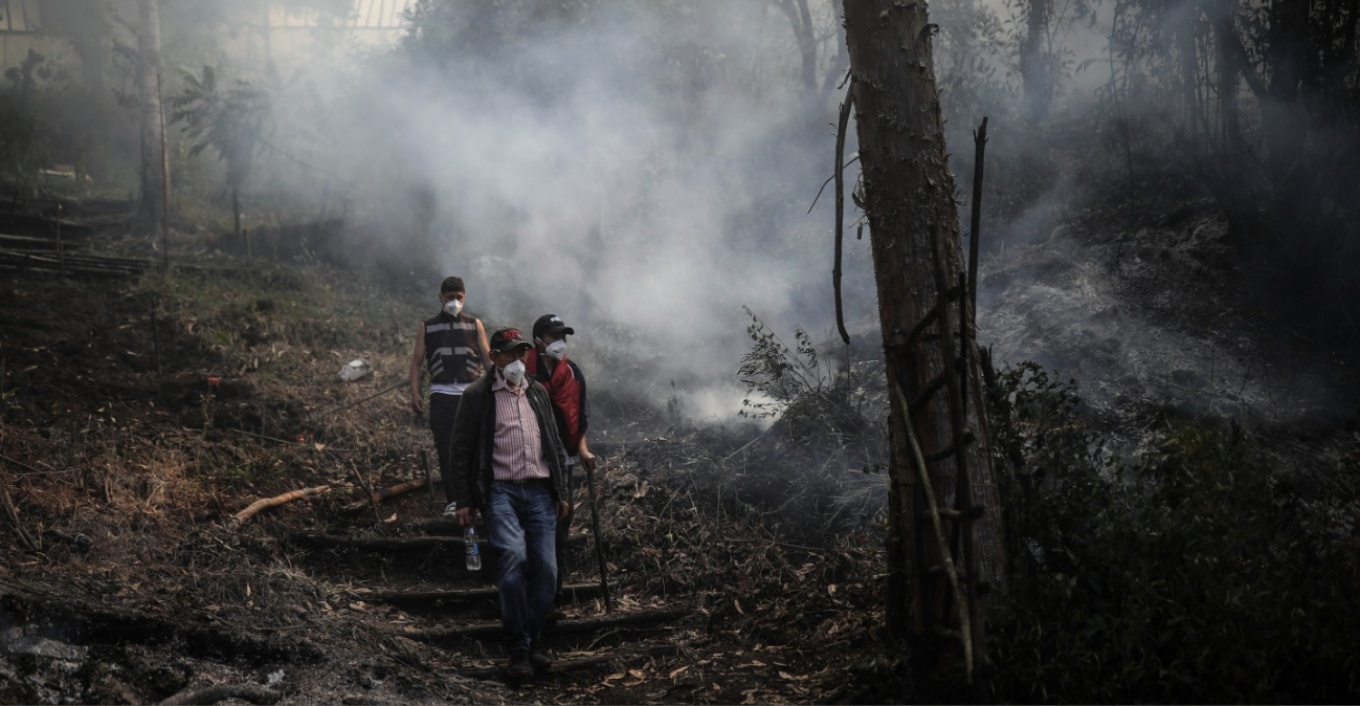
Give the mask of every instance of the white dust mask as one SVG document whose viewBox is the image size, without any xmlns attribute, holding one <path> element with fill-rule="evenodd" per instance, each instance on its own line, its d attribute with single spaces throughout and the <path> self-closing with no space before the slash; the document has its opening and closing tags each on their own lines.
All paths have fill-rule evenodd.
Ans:
<svg viewBox="0 0 1360 706">
<path fill-rule="evenodd" d="M 565 340 L 558 340 L 545 347 L 544 354 L 556 360 L 562 360 L 565 355 L 567 346 Z"/>
<path fill-rule="evenodd" d="M 516 360 L 503 367 L 502 372 L 505 380 L 509 386 L 517 388 L 523 383 L 526 371 L 526 364 L 521 360 Z"/>
<path fill-rule="evenodd" d="M 461 301 L 455 298 L 450 300 L 444 304 L 444 311 L 450 315 L 455 317 L 458 316 L 461 311 L 463 305 Z"/>
</svg>

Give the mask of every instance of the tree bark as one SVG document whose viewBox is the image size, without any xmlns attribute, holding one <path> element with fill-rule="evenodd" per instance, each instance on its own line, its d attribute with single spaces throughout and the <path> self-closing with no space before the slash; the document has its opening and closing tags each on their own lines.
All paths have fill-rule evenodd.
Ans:
<svg viewBox="0 0 1360 706">
<path fill-rule="evenodd" d="M 947 169 L 942 116 L 933 71 L 931 32 L 925 3 L 904 3 L 891 0 L 845 0 L 845 18 L 864 191 L 864 207 L 869 223 L 890 394 L 905 399 L 890 408 L 890 491 L 888 619 L 890 630 L 924 636 L 949 625 L 951 591 L 942 573 L 929 573 L 941 564 L 940 543 L 927 519 L 925 496 L 915 477 L 908 423 L 927 460 L 926 467 L 940 507 L 968 510 L 980 506 L 983 513 L 975 528 L 976 574 L 969 578 L 997 585 L 1004 581 L 1004 550 L 999 499 L 997 495 L 977 357 L 971 334 L 958 341 L 967 396 L 965 427 L 977 439 L 961 453 L 941 453 L 959 440 L 948 394 L 929 394 L 949 368 L 960 363 L 947 361 L 941 345 L 913 345 L 911 340 L 931 338 L 918 324 L 927 318 L 959 322 L 961 294 L 937 310 L 936 282 L 959 283 L 963 267 L 953 176 Z M 973 475 L 969 497 L 955 497 L 961 467 Z M 969 543 L 955 534 L 946 540 L 956 547 Z M 950 383 L 956 410 L 961 386 Z M 959 330 L 942 325 L 952 339 Z"/>
<path fill-rule="evenodd" d="M 137 36 L 140 59 L 139 90 L 140 94 L 139 113 L 141 128 L 141 199 L 140 216 L 150 223 L 159 223 L 164 213 L 165 178 L 162 127 L 162 110 L 159 80 L 161 65 L 161 44 L 159 8 L 156 0 L 138 0 L 139 18 Z"/>
</svg>

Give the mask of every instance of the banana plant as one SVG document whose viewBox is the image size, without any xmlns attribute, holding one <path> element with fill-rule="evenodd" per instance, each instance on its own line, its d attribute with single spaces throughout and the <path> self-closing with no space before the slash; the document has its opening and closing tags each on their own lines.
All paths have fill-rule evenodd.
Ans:
<svg viewBox="0 0 1360 706">
<path fill-rule="evenodd" d="M 226 180 L 232 203 L 236 234 L 240 236 L 240 192 L 249 176 L 255 157 L 264 150 L 274 102 L 271 92 L 248 81 L 237 79 L 225 85 L 218 77 L 218 71 L 210 65 L 204 65 L 201 76 L 182 69 L 183 88 L 172 100 L 172 123 L 183 123 L 186 136 L 194 143 L 188 153 L 191 157 L 211 148 L 226 165 Z"/>
</svg>

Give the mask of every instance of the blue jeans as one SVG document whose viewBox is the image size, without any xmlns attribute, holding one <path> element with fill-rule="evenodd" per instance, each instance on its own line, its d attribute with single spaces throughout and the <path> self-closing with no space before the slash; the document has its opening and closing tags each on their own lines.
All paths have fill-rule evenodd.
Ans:
<svg viewBox="0 0 1360 706">
<path fill-rule="evenodd" d="M 547 616 L 553 609 L 557 575 L 555 551 L 557 521 L 551 491 L 544 485 L 495 482 L 490 490 L 486 515 L 488 540 L 497 555 L 499 596 L 506 648 L 511 652 L 528 649 L 539 637 Z"/>
</svg>

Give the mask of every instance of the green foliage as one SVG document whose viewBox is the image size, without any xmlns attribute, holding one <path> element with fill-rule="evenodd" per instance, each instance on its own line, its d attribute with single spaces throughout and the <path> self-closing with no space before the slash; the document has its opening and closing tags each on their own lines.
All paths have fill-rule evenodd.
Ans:
<svg viewBox="0 0 1360 706">
<path fill-rule="evenodd" d="M 802 395 L 819 391 L 828 380 L 819 370 L 816 351 L 807 333 L 801 327 L 795 330 L 797 349 L 796 354 L 755 314 L 747 307 L 743 307 L 752 320 L 746 331 L 754 344 L 752 350 L 742 356 L 742 362 L 738 372 L 742 382 L 752 391 L 758 392 L 762 399 L 744 399 L 742 416 L 757 418 L 777 417 Z"/>
<path fill-rule="evenodd" d="M 753 342 L 752 350 L 742 356 L 738 377 L 748 388 L 748 395 L 743 401 L 740 416 L 751 418 L 775 418 L 786 424 L 793 438 L 802 438 L 817 432 L 829 432 L 839 435 L 861 435 L 875 427 L 864 415 L 869 380 L 865 366 L 849 365 L 838 371 L 821 359 L 808 333 L 800 328 L 795 329 L 795 348 L 791 349 L 750 309 L 744 307 L 752 321 L 746 332 Z"/>
<path fill-rule="evenodd" d="M 189 154 L 194 156 L 211 147 L 226 164 L 228 188 L 239 191 L 250 173 L 255 156 L 261 149 L 274 101 L 270 92 L 247 81 L 236 79 L 226 86 L 220 85 L 215 67 L 204 65 L 201 78 L 188 71 L 181 71 L 185 87 L 171 102 L 173 107 L 172 122 L 186 124 L 185 133 L 194 143 Z"/>
<path fill-rule="evenodd" d="M 1357 696 L 1353 637 L 1360 628 L 1360 612 L 1353 600 L 1354 574 L 1339 570 L 1355 562 L 1354 535 L 1341 542 L 1317 530 L 1319 517 L 1346 506 L 1353 515 L 1354 492 L 1318 506 L 1306 503 L 1272 477 L 1252 439 L 1236 428 L 1225 430 L 1165 419 L 1155 430 L 1156 447 L 1142 463 L 1127 466 L 1105 458 L 1077 415 L 1075 388 L 1053 382 L 1037 365 L 1026 364 L 1002 374 L 990 400 L 1001 462 L 1013 466 L 1002 487 L 1012 561 L 1011 583 L 995 605 L 992 653 L 999 667 L 997 683 L 1007 700 L 1074 702 L 1190 702 L 1351 701 Z"/>
<path fill-rule="evenodd" d="M 803 329 L 795 329 L 795 347 L 790 348 L 756 315 L 747 309 L 752 350 L 742 356 L 739 377 L 748 389 L 740 415 L 747 418 L 775 420 L 774 425 L 722 460 L 739 455 L 738 470 L 716 463 L 711 470 L 721 476 L 730 500 L 768 511 L 787 524 L 787 531 L 799 541 L 817 543 L 844 531 L 863 532 L 866 525 L 882 521 L 885 501 L 881 473 L 887 456 L 887 401 L 881 362 L 853 360 L 854 347 L 846 347 L 844 362 L 835 366 L 826 360 Z"/>
</svg>

